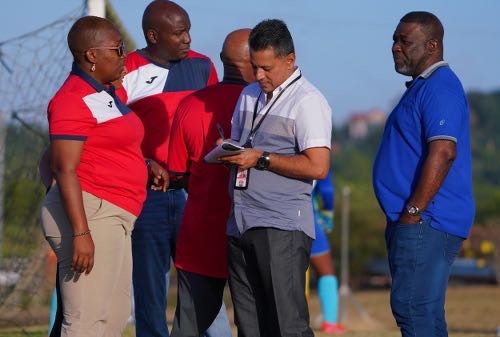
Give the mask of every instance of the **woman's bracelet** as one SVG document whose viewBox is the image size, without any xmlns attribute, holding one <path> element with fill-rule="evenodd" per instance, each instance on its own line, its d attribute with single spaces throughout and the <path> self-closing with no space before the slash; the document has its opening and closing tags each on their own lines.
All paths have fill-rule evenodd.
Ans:
<svg viewBox="0 0 500 337">
<path fill-rule="evenodd" d="M 73 236 L 74 238 L 77 237 L 87 235 L 91 233 L 91 232 L 90 228 L 89 230 L 79 233 L 74 234 Z"/>
</svg>

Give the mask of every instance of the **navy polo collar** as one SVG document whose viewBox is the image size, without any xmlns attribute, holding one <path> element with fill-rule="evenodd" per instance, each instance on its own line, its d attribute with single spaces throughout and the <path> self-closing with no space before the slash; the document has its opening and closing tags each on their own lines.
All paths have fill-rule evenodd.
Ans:
<svg viewBox="0 0 500 337">
<path fill-rule="evenodd" d="M 249 83 L 241 79 L 224 79 L 220 82 L 218 83 L 223 84 L 232 84 L 241 85 L 245 85 L 245 86 L 249 84 Z"/>
<path fill-rule="evenodd" d="M 81 78 L 90 85 L 98 92 L 105 91 L 109 94 L 116 100 L 117 98 L 115 92 L 115 88 L 113 85 L 105 86 L 98 82 L 93 78 L 85 72 L 74 62 L 73 61 L 72 70 L 72 74 L 73 74 Z"/>
<path fill-rule="evenodd" d="M 81 78 L 90 85 L 98 92 L 100 92 L 106 89 L 105 86 L 98 82 L 85 72 L 74 62 L 73 61 L 72 69 L 71 73 Z"/>
<path fill-rule="evenodd" d="M 97 91 L 95 92 L 100 92 L 104 91 L 108 93 L 112 97 L 116 104 L 120 112 L 124 115 L 132 111 L 116 96 L 115 88 L 113 85 L 105 86 L 98 82 L 85 72 L 74 62 L 72 66 L 72 70 L 71 73 L 79 77 L 89 84 Z"/>
<path fill-rule="evenodd" d="M 167 64 L 163 64 L 155 61 L 148 56 L 145 51 L 145 47 L 144 49 L 138 49 L 135 51 L 139 54 L 149 62 L 159 67 L 170 70 L 171 67 L 175 64 L 180 62 L 182 60 L 172 61 Z"/>
</svg>

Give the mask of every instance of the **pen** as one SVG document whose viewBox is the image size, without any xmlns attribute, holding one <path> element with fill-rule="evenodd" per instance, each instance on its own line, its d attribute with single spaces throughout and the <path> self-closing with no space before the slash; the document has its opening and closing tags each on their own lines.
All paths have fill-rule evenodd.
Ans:
<svg viewBox="0 0 500 337">
<path fill-rule="evenodd" d="M 218 123 L 216 124 L 217 128 L 217 129 L 221 138 L 224 139 L 225 139 L 224 135 L 224 131 L 220 123 Z"/>
</svg>

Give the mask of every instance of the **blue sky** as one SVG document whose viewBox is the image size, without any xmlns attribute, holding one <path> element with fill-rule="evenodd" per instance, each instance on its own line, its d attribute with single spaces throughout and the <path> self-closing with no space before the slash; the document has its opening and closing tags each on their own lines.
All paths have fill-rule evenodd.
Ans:
<svg viewBox="0 0 500 337">
<path fill-rule="evenodd" d="M 281 18 L 288 24 L 296 45 L 297 61 L 305 76 L 323 92 L 333 109 L 335 122 L 339 123 L 345 121 L 349 114 L 375 108 L 380 108 L 389 112 L 404 90 L 404 82 L 408 79 L 394 72 L 391 53 L 392 34 L 400 18 L 410 10 L 429 10 L 441 19 L 445 28 L 445 58 L 460 77 L 466 90 L 492 91 L 500 89 L 500 1 L 494 0 L 471 1 L 467 0 L 442 1 L 436 0 L 405 1 L 401 0 L 361 1 L 357 0 L 347 1 L 325 0 L 309 1 L 301 0 L 255 0 L 251 1 L 225 0 L 187 0 L 178 2 L 190 13 L 192 25 L 192 48 L 211 57 L 222 76 L 222 68 L 218 57 L 222 42 L 228 32 L 241 27 L 252 27 L 262 19 L 271 18 Z M 0 15 L 0 41 L 28 32 L 61 17 L 82 4 L 81 0 L 3 0 Z M 149 0 L 111 0 L 113 5 L 139 48 L 144 46 L 140 24 L 142 13 Z"/>
</svg>

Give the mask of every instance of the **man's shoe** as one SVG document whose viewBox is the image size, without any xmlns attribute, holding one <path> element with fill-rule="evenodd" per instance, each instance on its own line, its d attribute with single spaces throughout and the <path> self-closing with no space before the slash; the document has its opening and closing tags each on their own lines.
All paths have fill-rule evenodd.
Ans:
<svg viewBox="0 0 500 337">
<path fill-rule="evenodd" d="M 339 323 L 331 323 L 324 321 L 321 326 L 321 330 L 322 332 L 334 335 L 338 335 L 343 334 L 347 332 L 347 329 L 344 327 Z"/>
</svg>

